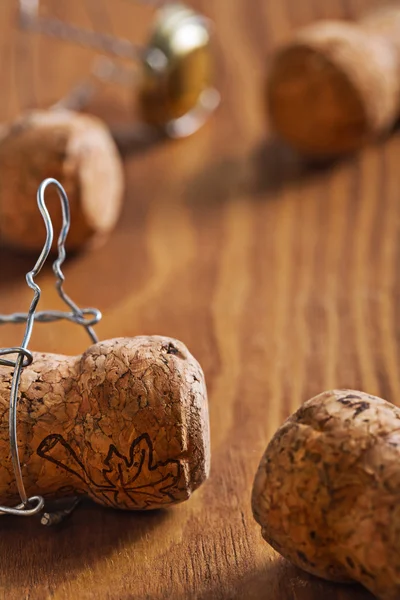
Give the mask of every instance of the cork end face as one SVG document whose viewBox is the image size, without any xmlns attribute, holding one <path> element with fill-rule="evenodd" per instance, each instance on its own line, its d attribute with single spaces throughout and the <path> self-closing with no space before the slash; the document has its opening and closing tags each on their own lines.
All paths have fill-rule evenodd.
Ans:
<svg viewBox="0 0 400 600">
<path fill-rule="evenodd" d="M 392 125 L 397 114 L 399 91 L 397 57 L 393 46 L 381 37 L 369 35 L 356 25 L 342 22 L 328 21 L 315 23 L 301 31 L 290 44 L 277 53 L 272 62 L 267 82 L 266 92 L 268 109 L 273 127 L 285 140 L 302 153 L 313 156 L 332 157 L 358 149 L 375 135 L 383 132 Z"/>
<path fill-rule="evenodd" d="M 124 175 L 121 159 L 114 141 L 107 127 L 97 118 L 86 115 L 81 115 L 82 122 L 75 135 L 71 138 L 68 149 L 68 155 L 77 163 L 77 173 L 81 194 L 81 200 L 82 212 L 89 228 L 98 235 L 103 236 L 111 231 L 115 226 L 121 211 L 124 186 Z"/>
<path fill-rule="evenodd" d="M 158 336 L 152 336 L 152 340 L 160 344 L 160 355 L 167 359 L 170 369 L 180 372 L 184 376 L 181 380 L 181 401 L 186 413 L 186 442 L 181 457 L 186 463 L 185 473 L 186 487 L 182 500 L 187 499 L 208 478 L 210 471 L 210 430 L 207 391 L 203 370 L 198 362 L 182 342 L 173 338 Z"/>
<path fill-rule="evenodd" d="M 267 83 L 267 105 L 272 125 L 279 135 L 300 152 L 312 156 L 316 155 L 331 156 L 354 150 L 364 143 L 369 133 L 367 118 L 362 100 L 357 90 L 338 66 L 328 60 L 322 53 L 311 48 L 296 46 L 279 53 L 271 68 Z"/>
</svg>

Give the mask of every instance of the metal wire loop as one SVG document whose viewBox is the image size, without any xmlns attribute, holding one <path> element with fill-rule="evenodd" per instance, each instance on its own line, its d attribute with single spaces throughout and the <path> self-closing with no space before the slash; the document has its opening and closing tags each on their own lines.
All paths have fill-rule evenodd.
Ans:
<svg viewBox="0 0 400 600">
<path fill-rule="evenodd" d="M 33 357 L 32 353 L 28 350 L 24 348 L 18 347 L 14 348 L 8 348 L 0 349 L 0 356 L 13 355 L 11 354 L 23 355 L 25 359 L 22 364 L 23 369 L 33 363 Z M 7 359 L 0 359 L 0 365 L 4 366 L 15 367 L 16 365 L 16 361 L 12 361 Z"/>
<path fill-rule="evenodd" d="M 11 323 L 26 323 L 25 332 L 21 346 L 0 349 L 0 356 L 18 355 L 15 360 L 0 358 L 0 365 L 14 368 L 11 385 L 9 411 L 9 427 L 10 449 L 14 473 L 21 503 L 14 507 L 0 506 L 0 514 L 31 516 L 41 512 L 44 506 L 44 499 L 40 496 L 28 497 L 24 486 L 18 448 L 17 435 L 17 416 L 18 394 L 22 370 L 33 362 L 33 354 L 27 349 L 31 336 L 34 322 L 50 323 L 63 319 L 84 326 L 92 342 L 96 343 L 98 339 L 92 327 L 101 319 L 101 312 L 93 308 L 80 309 L 64 291 L 63 286 L 65 278 L 61 268 L 66 256 L 65 243 L 70 225 L 70 215 L 68 198 L 64 189 L 57 180 L 50 178 L 42 182 L 37 192 L 37 203 L 46 228 L 46 240 L 41 253 L 34 267 L 26 276 L 27 283 L 34 293 L 28 313 L 16 313 L 9 315 L 0 315 L 0 324 Z M 70 311 L 66 312 L 58 311 L 47 311 L 35 312 L 41 296 L 41 288 L 35 283 L 35 278 L 39 273 L 44 265 L 51 251 L 54 235 L 52 222 L 44 199 L 45 191 L 49 185 L 54 185 L 57 189 L 62 209 L 62 226 L 58 240 L 58 255 L 52 266 L 56 281 L 56 289 L 62 301 L 69 307 Z"/>
<path fill-rule="evenodd" d="M 186 56 L 177 53 L 175 59 L 164 49 L 152 38 L 164 36 L 153 32 L 148 44 L 143 46 L 133 43 L 127 39 L 119 38 L 105 32 L 98 31 L 96 26 L 93 30 L 88 30 L 40 12 L 40 0 L 19 0 L 19 26 L 24 31 L 45 35 L 67 41 L 113 56 L 114 60 L 110 60 L 104 57 L 95 61 L 92 71 L 95 80 L 106 81 L 110 83 L 119 83 L 131 87 L 136 85 L 141 87 L 144 73 L 153 73 L 163 90 L 175 67 L 175 62 Z M 141 132 L 145 144 L 157 140 L 161 135 L 176 139 L 185 138 L 195 133 L 204 125 L 220 104 L 220 94 L 212 85 L 207 87 L 200 93 L 194 106 L 181 116 L 169 116 L 164 123 L 157 125 L 148 124 L 148 129 Z M 58 107 L 76 103 L 81 107 L 94 92 L 93 81 L 78 86 L 67 98 L 58 103 Z M 140 0 L 139 4 L 149 5 L 158 11 L 170 3 L 170 0 Z M 212 21 L 194 12 L 196 23 L 211 34 L 212 28 Z M 88 14 L 95 25 L 97 19 L 92 16 L 97 14 L 94 0 Z M 138 130 L 133 128 L 130 133 L 132 143 L 137 141 Z M 134 68 L 128 67 L 115 59 L 124 59 L 134 63 Z"/>
</svg>

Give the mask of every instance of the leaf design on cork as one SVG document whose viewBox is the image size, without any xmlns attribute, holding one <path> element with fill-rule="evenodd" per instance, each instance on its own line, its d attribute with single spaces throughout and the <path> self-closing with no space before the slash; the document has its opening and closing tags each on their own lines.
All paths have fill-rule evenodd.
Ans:
<svg viewBox="0 0 400 600">
<path fill-rule="evenodd" d="M 91 494 L 102 501 L 119 508 L 147 508 L 151 506 L 168 504 L 176 500 L 172 493 L 174 488 L 178 485 L 181 474 L 181 462 L 175 459 L 155 462 L 154 457 L 153 445 L 149 435 L 144 433 L 132 442 L 127 456 L 121 453 L 114 444 L 110 444 L 108 452 L 103 464 L 102 474 L 104 483 L 98 483 L 91 476 L 74 450 L 61 434 L 52 434 L 43 439 L 37 450 L 38 455 L 74 475 L 90 487 Z"/>
<path fill-rule="evenodd" d="M 142 496 L 144 501 L 147 497 L 153 501 L 157 498 L 162 502 L 164 495 L 179 481 L 180 473 L 180 462 L 172 459 L 167 461 L 154 464 L 152 443 L 148 434 L 143 434 L 130 446 L 129 458 L 121 454 L 114 445 L 110 445 L 108 454 L 104 462 L 106 466 L 103 470 L 104 478 L 114 487 L 121 488 L 127 493 L 131 492 Z"/>
</svg>

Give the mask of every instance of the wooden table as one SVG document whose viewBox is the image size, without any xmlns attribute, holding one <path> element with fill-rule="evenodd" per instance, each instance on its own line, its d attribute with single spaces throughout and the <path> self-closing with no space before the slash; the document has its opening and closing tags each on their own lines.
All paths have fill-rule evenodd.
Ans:
<svg viewBox="0 0 400 600">
<path fill-rule="evenodd" d="M 204 367 L 209 388 L 212 441 L 212 473 L 209 481 L 187 503 L 165 512 L 127 515 L 87 504 L 59 531 L 43 529 L 36 521 L 2 517 L 0 525 L 0 597 L 10 599 L 124 599 L 365 600 L 372 597 L 360 588 L 325 583 L 303 573 L 277 556 L 264 542 L 251 513 L 250 496 L 253 477 L 264 448 L 275 429 L 301 402 L 330 387 L 358 388 L 398 402 L 400 398 L 399 347 L 400 331 L 399 223 L 400 217 L 399 162 L 400 138 L 396 135 L 341 163 L 319 171 L 306 170 L 292 154 L 269 136 L 262 89 L 269 54 L 297 27 L 322 17 L 354 17 L 381 0 L 267 0 L 204 0 L 195 4 L 216 21 L 219 84 L 224 102 L 212 122 L 188 141 L 164 144 L 125 156 L 127 198 L 119 225 L 106 244 L 69 260 L 65 269 L 68 291 L 81 306 L 98 306 L 105 316 L 97 331 L 101 338 L 157 333 L 183 339 Z M 23 107 L 48 105 L 86 76 L 93 54 L 62 42 L 23 35 L 15 30 L 16 1 L 0 1 L 0 117 L 10 119 Z M 0 258 L 0 311 L 26 310 L 31 296 L 23 278 L 34 259 L 2 251 Z M 106 26 L 122 35 L 140 34 L 149 13 L 121 0 L 96 0 L 101 10 L 91 15 L 99 28 Z M 71 325 L 36 326 L 31 348 L 62 353 L 80 353 L 87 345 L 85 334 Z M 128 122 L 130 101 L 128 91 L 107 85 L 90 109 L 112 124 Z M 53 0 L 52 7 L 58 15 L 87 25 L 90 21 L 83 2 Z M 50 268 L 41 276 L 44 309 L 56 305 Z M 20 340 L 21 328 L 2 328 L 0 346 L 15 345 Z"/>
</svg>

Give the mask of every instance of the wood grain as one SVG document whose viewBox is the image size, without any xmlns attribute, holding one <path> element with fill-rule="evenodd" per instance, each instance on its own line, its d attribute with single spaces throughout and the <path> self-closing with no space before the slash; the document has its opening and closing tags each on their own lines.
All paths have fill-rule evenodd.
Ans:
<svg viewBox="0 0 400 600">
<path fill-rule="evenodd" d="M 123 217 L 106 245 L 70 259 L 65 269 L 68 292 L 83 306 L 97 305 L 105 314 L 97 330 L 101 339 L 149 333 L 180 338 L 203 365 L 208 383 L 211 415 L 212 465 L 211 479 L 186 504 L 155 514 L 128 514 L 86 505 L 59 531 L 44 530 L 36 521 L 2 517 L 0 525 L 0 595 L 8 599 L 146 599 L 347 600 L 365 600 L 372 597 L 360 588 L 326 583 L 307 575 L 280 559 L 265 543 L 251 514 L 250 497 L 253 477 L 270 436 L 286 416 L 303 401 L 330 387 L 358 388 L 399 404 L 400 280 L 398 276 L 400 204 L 398 191 L 400 139 L 396 134 L 342 163 L 310 171 L 269 135 L 262 93 L 269 55 L 296 28 L 322 17 L 355 17 L 368 8 L 380 5 L 380 0 L 356 0 L 248 2 L 244 0 L 205 0 L 192 3 L 215 20 L 218 39 L 216 50 L 223 104 L 212 122 L 193 138 L 177 143 L 167 143 L 125 156 L 127 190 Z M 0 119 L 9 120 L 25 106 L 47 106 L 88 73 L 92 53 L 52 40 L 27 37 L 15 31 L 16 1 L 4 0 L 0 4 Z M 0 311 L 26 310 L 31 296 L 23 278 L 34 259 L 0 251 Z M 66 324 L 55 327 L 36 325 L 31 348 L 75 355 L 88 347 L 84 333 Z M 132 102 L 128 92 L 107 86 L 90 109 L 113 125 L 128 122 Z M 120 0 L 112 4 L 98 0 L 113 31 L 129 34 L 128 23 L 137 32 L 147 18 L 145 11 Z M 47 1 L 59 16 L 90 25 L 85 3 Z M 50 268 L 42 275 L 43 308 L 57 305 Z M 19 344 L 21 329 L 8 327 L 0 331 L 0 346 Z"/>
</svg>

